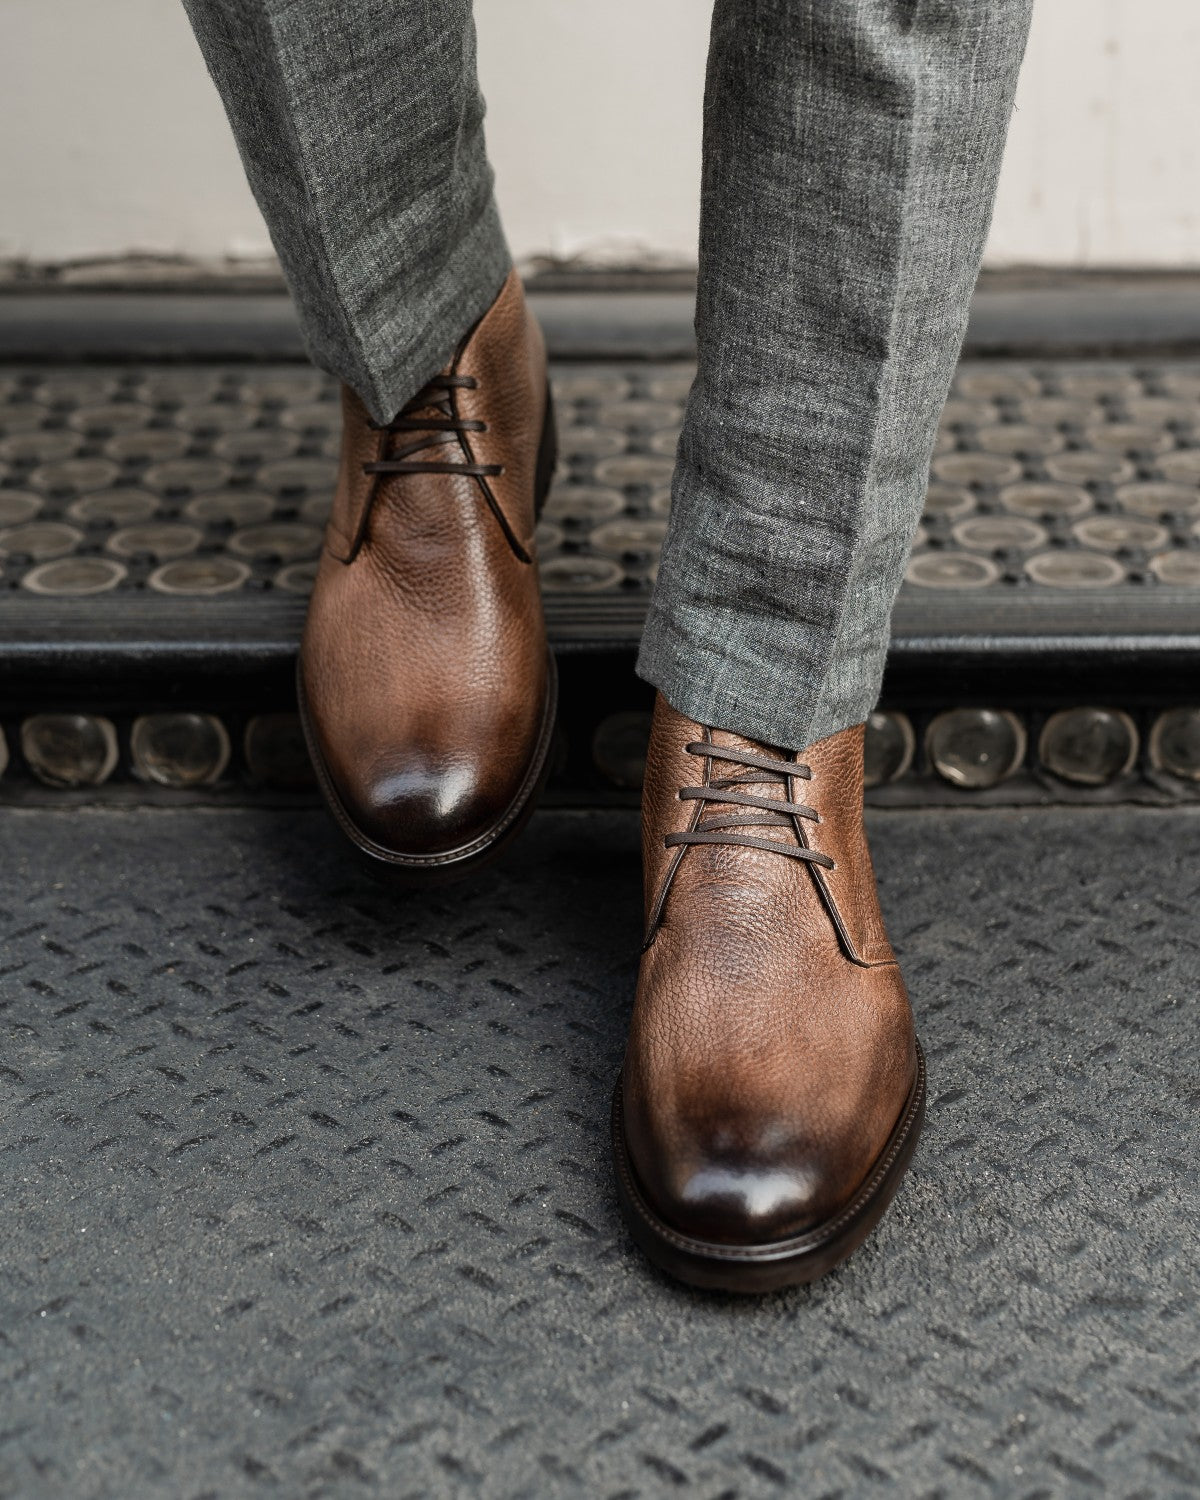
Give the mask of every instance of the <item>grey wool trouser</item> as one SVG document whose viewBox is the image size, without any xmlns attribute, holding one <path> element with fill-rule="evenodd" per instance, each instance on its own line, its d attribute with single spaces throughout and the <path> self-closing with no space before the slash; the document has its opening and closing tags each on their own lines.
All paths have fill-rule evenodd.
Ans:
<svg viewBox="0 0 1200 1500">
<path fill-rule="evenodd" d="M 639 672 L 690 718 L 794 750 L 866 718 L 880 689 L 891 610 L 921 505 L 938 420 L 958 353 L 985 238 L 1032 0 L 716 0 L 705 97 L 697 321 L 699 364 L 677 457 L 670 525 L 639 658 Z M 449 358 L 463 333 L 490 305 L 510 267 L 485 150 L 470 0 L 184 0 L 234 129 L 250 181 L 269 225 L 315 361 L 353 386 L 379 421 L 389 419 Z"/>
</svg>

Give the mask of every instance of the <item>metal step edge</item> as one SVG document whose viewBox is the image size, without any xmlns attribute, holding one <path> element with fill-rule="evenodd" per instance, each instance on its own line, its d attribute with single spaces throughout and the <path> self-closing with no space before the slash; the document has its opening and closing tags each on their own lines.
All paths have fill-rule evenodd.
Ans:
<svg viewBox="0 0 1200 1500">
<path fill-rule="evenodd" d="M 295 360 L 306 354 L 290 299 L 279 293 L 63 291 L 0 293 L 0 361 Z M 1104 356 L 1142 352 L 1183 356 L 1200 351 L 1200 301 L 1191 282 L 1150 278 L 1093 285 L 979 290 L 974 299 L 963 353 L 975 356 Z M 560 360 L 647 359 L 669 361 L 694 359 L 693 296 L 685 291 L 603 292 L 533 292 L 530 299 L 545 329 L 551 357 Z"/>
<path fill-rule="evenodd" d="M 919 599 L 903 593 L 896 607 L 888 663 L 888 687 L 910 701 L 929 701 L 947 696 L 1019 699 L 1048 695 L 1056 699 L 1104 688 L 1132 701 L 1200 696 L 1200 599 L 1195 592 L 1159 587 L 1120 602 L 1051 591 L 995 600 L 966 592 Z M 254 680 L 284 680 L 294 662 L 307 605 L 303 597 L 260 595 L 255 598 L 186 600 L 141 596 L 98 607 L 98 600 L 15 597 L 0 600 L 0 687 L 8 698 L 34 687 L 39 693 L 122 682 L 128 687 L 200 679 L 224 682 L 230 692 Z M 547 598 L 547 628 L 556 653 L 564 657 L 592 654 L 634 654 L 644 614 L 645 600 Z"/>
</svg>

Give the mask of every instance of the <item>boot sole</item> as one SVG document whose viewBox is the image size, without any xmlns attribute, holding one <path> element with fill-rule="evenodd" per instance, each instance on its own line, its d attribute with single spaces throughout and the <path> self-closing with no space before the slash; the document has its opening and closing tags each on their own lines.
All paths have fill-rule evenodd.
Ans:
<svg viewBox="0 0 1200 1500">
<path fill-rule="evenodd" d="M 925 1057 L 918 1042 L 916 1075 L 905 1105 L 885 1147 L 851 1201 L 831 1219 L 798 1237 L 759 1244 L 729 1244 L 705 1241 L 681 1234 L 663 1221 L 648 1204 L 636 1180 L 625 1136 L 620 1078 L 613 1096 L 612 1139 L 619 1204 L 625 1221 L 636 1243 L 654 1264 L 679 1281 L 701 1289 L 753 1295 L 809 1283 L 837 1266 L 862 1244 L 883 1215 L 911 1161 L 924 1119 L 926 1095 Z"/>
<path fill-rule="evenodd" d="M 298 709 L 306 744 L 324 800 L 359 862 L 372 877 L 393 885 L 410 886 L 463 878 L 491 862 L 502 853 L 528 823 L 548 777 L 557 712 L 558 684 L 555 657 L 548 649 L 545 701 L 535 748 L 520 789 L 501 817 L 485 832 L 459 848 L 427 854 L 398 851 L 380 845 L 358 827 L 343 804 L 321 755 L 304 692 L 301 660 L 296 661 L 296 685 Z M 537 457 L 534 500 L 535 518 L 540 519 L 557 463 L 557 435 L 553 399 L 547 382 L 545 410 Z"/>
</svg>

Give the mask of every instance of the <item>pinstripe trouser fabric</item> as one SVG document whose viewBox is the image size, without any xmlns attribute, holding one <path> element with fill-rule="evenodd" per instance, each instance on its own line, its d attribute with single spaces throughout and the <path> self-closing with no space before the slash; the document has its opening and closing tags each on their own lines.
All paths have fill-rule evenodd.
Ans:
<svg viewBox="0 0 1200 1500">
<path fill-rule="evenodd" d="M 1032 0 L 716 0 L 705 97 L 697 323 L 699 362 L 676 462 L 671 520 L 639 658 L 639 672 L 689 717 L 794 750 L 865 718 L 879 693 L 891 610 L 922 501 L 936 427 L 957 357 L 988 224 Z M 249 178 L 268 223 L 316 362 L 354 386 L 378 420 L 388 419 L 448 359 L 461 335 L 488 307 L 510 267 L 484 145 L 470 0 L 184 0 L 234 129 Z"/>
</svg>

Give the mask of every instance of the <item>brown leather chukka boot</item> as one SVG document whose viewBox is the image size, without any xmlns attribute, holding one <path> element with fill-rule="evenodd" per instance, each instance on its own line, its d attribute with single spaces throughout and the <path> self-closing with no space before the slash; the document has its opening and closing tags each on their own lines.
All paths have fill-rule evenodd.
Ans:
<svg viewBox="0 0 1200 1500">
<path fill-rule="evenodd" d="M 374 871 L 412 877 L 462 872 L 495 854 L 524 823 L 545 777 L 555 715 L 556 678 L 546 642 L 533 535 L 554 465 L 554 433 L 542 337 L 515 272 L 448 365 L 383 429 L 373 424 L 355 393 L 343 390 L 344 425 L 340 477 L 302 644 L 298 675 L 301 714 L 322 789 L 340 827 Z"/>
<path fill-rule="evenodd" d="M 810 1281 L 845 1259 L 878 1221 L 909 1163 L 923 1119 L 926 1078 L 907 993 L 884 929 L 862 819 L 862 725 L 834 734 L 796 755 L 690 722 L 658 698 L 643 791 L 643 834 L 647 935 L 625 1064 L 614 1102 L 613 1135 L 620 1203 L 637 1243 L 666 1271 L 697 1286 L 752 1293 Z"/>
</svg>

